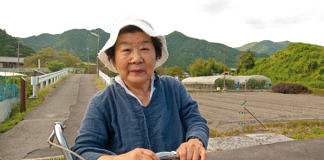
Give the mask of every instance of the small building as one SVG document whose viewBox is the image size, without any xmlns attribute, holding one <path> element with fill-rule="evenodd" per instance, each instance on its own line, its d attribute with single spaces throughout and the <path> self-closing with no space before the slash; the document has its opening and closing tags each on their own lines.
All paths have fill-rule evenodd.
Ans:
<svg viewBox="0 0 324 160">
<path fill-rule="evenodd" d="M 23 57 L 19 58 L 19 62 L 17 57 L 1 57 L 0 55 L 0 68 L 18 68 L 24 65 L 24 59 Z"/>
</svg>

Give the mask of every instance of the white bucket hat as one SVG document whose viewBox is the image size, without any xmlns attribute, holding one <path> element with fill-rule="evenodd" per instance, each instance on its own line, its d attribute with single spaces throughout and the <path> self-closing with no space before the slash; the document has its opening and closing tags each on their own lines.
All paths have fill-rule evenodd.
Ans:
<svg viewBox="0 0 324 160">
<path fill-rule="evenodd" d="M 120 30 L 124 27 L 129 25 L 133 25 L 138 27 L 144 31 L 149 36 L 158 38 L 162 44 L 161 53 L 162 51 L 160 59 L 157 59 L 155 67 L 156 68 L 160 66 L 164 63 L 165 63 L 168 57 L 168 54 L 166 41 L 165 37 L 161 34 L 156 33 L 151 25 L 151 24 L 146 21 L 139 19 L 128 19 L 123 21 L 117 25 L 115 25 L 111 33 L 110 32 L 110 37 L 109 39 L 104 46 L 100 51 L 97 56 L 106 67 L 111 71 L 117 73 L 117 71 L 113 64 L 112 60 L 108 60 L 108 56 L 106 55 L 105 51 L 112 47 L 116 43 L 118 36 Z"/>
</svg>

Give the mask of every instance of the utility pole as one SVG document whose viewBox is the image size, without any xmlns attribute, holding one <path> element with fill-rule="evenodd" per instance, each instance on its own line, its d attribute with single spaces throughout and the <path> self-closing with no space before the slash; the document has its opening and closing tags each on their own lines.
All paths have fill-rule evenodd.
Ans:
<svg viewBox="0 0 324 160">
<path fill-rule="evenodd" d="M 98 37 L 97 42 L 97 55 L 99 53 L 99 49 L 100 39 L 99 29 L 98 31 L 98 35 L 97 39 Z M 97 67 L 97 78 L 99 78 L 99 63 L 98 58 L 96 55 Z"/>
<path fill-rule="evenodd" d="M 19 68 L 19 65 L 20 61 L 19 63 L 20 55 L 20 50 L 19 52 L 20 49 L 19 40 L 17 40 L 18 49 L 17 52 L 18 57 L 17 64 L 17 68 Z"/>
<path fill-rule="evenodd" d="M 87 49 L 88 62 L 88 74 L 90 74 L 89 60 L 89 48 L 87 46 L 86 51 Z"/>
<path fill-rule="evenodd" d="M 99 31 L 98 29 L 98 34 L 91 32 L 89 33 L 92 35 L 97 37 L 97 54 L 99 51 L 100 37 Z M 99 79 L 99 64 L 98 57 L 96 56 L 97 70 L 97 76 Z"/>
<path fill-rule="evenodd" d="M 225 63 L 226 65 L 225 59 L 226 61 L 225 54 L 225 49 L 226 49 L 224 45 L 224 85 L 223 91 L 227 90 L 226 89 L 226 82 L 225 78 L 227 78 L 225 76 L 226 72 L 225 74 L 226 69 L 225 68 L 226 68 Z"/>
</svg>

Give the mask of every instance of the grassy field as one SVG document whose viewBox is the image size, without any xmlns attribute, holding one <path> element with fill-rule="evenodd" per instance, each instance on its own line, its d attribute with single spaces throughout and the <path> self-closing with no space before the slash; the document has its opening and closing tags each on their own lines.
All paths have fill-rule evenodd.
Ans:
<svg viewBox="0 0 324 160">
<path fill-rule="evenodd" d="M 26 98 L 26 111 L 24 112 L 20 112 L 20 104 L 17 105 L 12 111 L 10 115 L 10 117 L 3 121 L 0 125 L 0 133 L 6 132 L 12 128 L 21 121 L 22 121 L 24 115 L 28 113 L 35 107 L 42 103 L 47 96 L 52 90 L 57 85 L 62 82 L 65 78 L 67 78 L 70 74 L 60 79 L 54 84 L 52 84 L 48 87 L 37 91 L 37 99 L 32 99 Z"/>
</svg>

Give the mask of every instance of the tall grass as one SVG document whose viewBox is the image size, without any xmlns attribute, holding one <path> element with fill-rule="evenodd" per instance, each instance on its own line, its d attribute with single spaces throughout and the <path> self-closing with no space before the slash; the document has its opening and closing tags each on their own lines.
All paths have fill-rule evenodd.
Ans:
<svg viewBox="0 0 324 160">
<path fill-rule="evenodd" d="M 99 79 L 96 75 L 95 81 L 95 85 L 97 89 L 97 91 L 103 90 L 106 86 L 106 83 L 104 81 L 104 79 L 103 81 L 100 77 Z"/>
<path fill-rule="evenodd" d="M 312 89 L 312 93 L 315 94 L 320 95 L 324 95 L 324 88 L 310 88 L 311 91 Z"/>
</svg>

